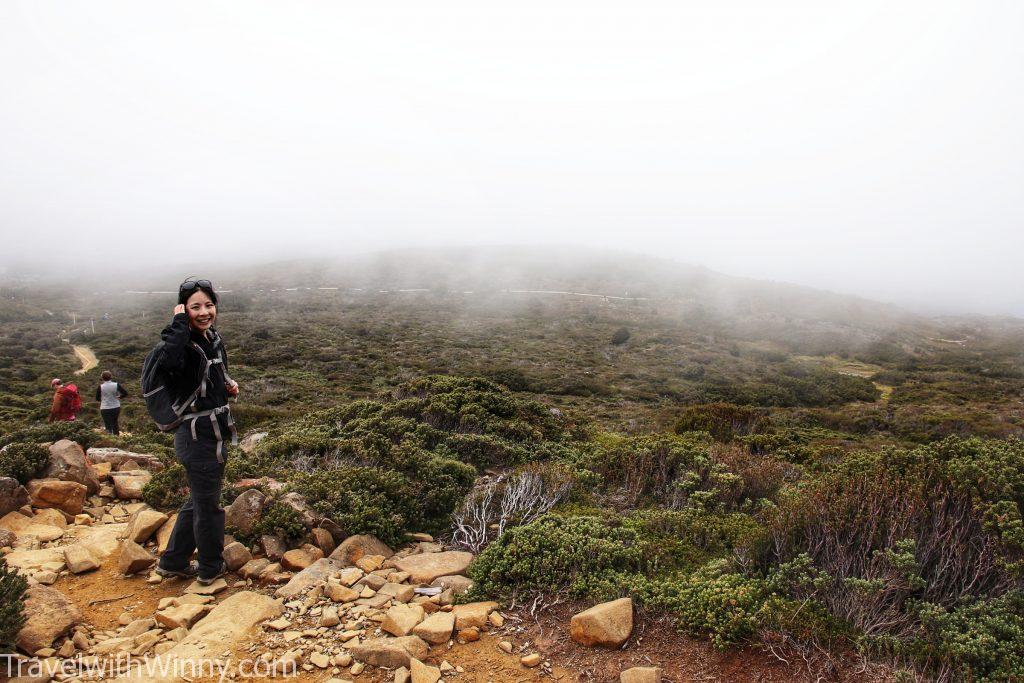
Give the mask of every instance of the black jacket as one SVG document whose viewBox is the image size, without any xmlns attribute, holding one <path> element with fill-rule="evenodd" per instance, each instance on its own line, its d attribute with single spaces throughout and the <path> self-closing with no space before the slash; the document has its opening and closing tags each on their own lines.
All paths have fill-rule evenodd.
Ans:
<svg viewBox="0 0 1024 683">
<path fill-rule="evenodd" d="M 209 370 L 206 395 L 198 397 L 193 406 L 196 411 L 218 408 L 228 403 L 227 385 L 227 358 L 218 334 L 211 328 L 212 341 L 189 327 L 187 312 L 174 315 L 172 322 L 160 332 L 164 347 L 160 365 L 168 374 L 170 388 L 176 400 L 186 399 L 200 383 L 205 362 L 199 351 L 192 343 L 197 344 L 209 359 L 222 358 L 223 362 L 212 365 Z"/>
</svg>

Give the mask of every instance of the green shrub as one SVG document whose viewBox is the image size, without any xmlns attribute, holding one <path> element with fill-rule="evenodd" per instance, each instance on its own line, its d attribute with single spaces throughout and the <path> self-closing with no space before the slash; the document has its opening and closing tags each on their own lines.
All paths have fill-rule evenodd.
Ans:
<svg viewBox="0 0 1024 683">
<path fill-rule="evenodd" d="M 705 433 L 688 433 L 683 435 L 668 435 L 664 434 L 627 436 L 612 434 L 601 434 L 590 443 L 580 446 L 573 460 L 576 466 L 590 470 L 601 479 L 601 489 L 609 494 L 610 501 L 631 508 L 646 503 L 677 507 L 716 508 L 739 503 L 744 486 L 743 479 L 730 471 L 726 465 L 712 457 L 711 449 L 713 442 Z"/>
<path fill-rule="evenodd" d="M 68 439 L 76 442 L 85 450 L 95 445 L 103 437 L 82 421 L 60 421 L 40 423 L 14 431 L 0 439 L 0 446 L 15 442 L 27 442 L 40 443 L 53 442 L 63 439 Z"/>
<path fill-rule="evenodd" d="M 504 596 L 519 592 L 537 594 L 571 589 L 576 582 L 590 575 L 608 571 L 633 572 L 641 570 L 644 560 L 635 532 L 597 517 L 563 517 L 548 515 L 530 524 L 510 529 L 480 553 L 469 568 L 468 574 L 475 582 L 474 595 Z"/>
<path fill-rule="evenodd" d="M 162 509 L 178 508 L 184 503 L 188 496 L 188 485 L 187 476 L 184 468 L 180 463 L 174 462 L 161 471 L 154 473 L 151 479 L 142 489 L 142 500 L 153 508 Z"/>
<path fill-rule="evenodd" d="M 909 657 L 920 666 L 937 674 L 937 678 L 975 681 L 979 683 L 1024 680 L 1024 593 L 1014 591 L 998 598 L 974 601 L 951 609 L 927 603 L 920 605 L 921 628 L 919 635 L 907 644 L 900 644 L 895 653 Z"/>
<path fill-rule="evenodd" d="M 291 482 L 291 488 L 303 495 L 313 509 L 337 523 L 349 535 L 372 534 L 391 546 L 400 544 L 416 515 L 415 501 L 410 495 L 410 481 L 400 473 L 371 467 L 340 467 L 332 470 L 297 475 Z"/>
<path fill-rule="evenodd" d="M 263 535 L 278 535 L 288 543 L 301 539 L 307 533 L 301 512 L 290 506 L 277 501 L 273 501 L 263 509 L 260 519 L 253 527 L 252 538 L 247 540 L 254 540 Z"/>
<path fill-rule="evenodd" d="M 21 484 L 26 484 L 32 479 L 38 477 L 49 462 L 49 452 L 47 448 L 37 443 L 15 442 L 7 445 L 0 452 L 0 476 L 16 478 Z"/>
<path fill-rule="evenodd" d="M 28 585 L 26 579 L 14 571 L 9 569 L 4 559 L 0 556 L 0 653 L 14 653 L 16 636 L 25 622 L 24 607 L 24 597 Z"/>
<path fill-rule="evenodd" d="M 637 511 L 623 519 L 623 526 L 635 531 L 639 542 L 643 544 L 647 563 L 653 571 L 688 569 L 698 566 L 713 558 L 730 554 L 738 548 L 750 547 L 757 543 L 764 531 L 763 526 L 747 513 L 709 513 L 701 510 L 689 509 L 680 510 L 646 509 Z"/>
<path fill-rule="evenodd" d="M 707 633 L 714 645 L 720 649 L 748 638 L 755 633 L 762 617 L 768 591 L 764 581 L 728 571 L 726 561 L 714 561 L 685 578 L 656 582 L 647 601 L 649 605 L 669 611 L 683 629 L 695 634 Z"/>
<path fill-rule="evenodd" d="M 786 495 L 767 519 L 772 541 L 760 547 L 762 569 L 774 576 L 780 591 L 792 599 L 814 602 L 851 627 L 865 646 L 914 657 L 917 664 L 938 675 L 960 666 L 974 673 L 1011 670 L 1018 655 L 1011 647 L 982 662 L 968 650 L 998 633 L 1013 635 L 1020 624 L 1019 602 L 1002 596 L 1019 584 L 1022 565 L 1020 507 L 1024 490 L 1024 447 L 1019 441 L 952 440 L 913 449 L 886 448 L 878 452 L 853 454 L 832 471 Z"/>
<path fill-rule="evenodd" d="M 728 442 L 739 436 L 768 433 L 771 429 L 769 419 L 763 410 L 726 403 L 712 403 L 686 407 L 675 425 L 675 431 L 679 434 L 692 431 L 709 433 L 717 442 Z"/>
<path fill-rule="evenodd" d="M 749 638 L 755 634 L 768 615 L 766 609 L 771 592 L 765 581 L 741 575 L 730 570 L 727 561 L 717 560 L 708 563 L 690 574 L 682 573 L 657 577 L 625 572 L 607 571 L 583 576 L 574 586 L 575 594 L 593 599 L 606 600 L 627 595 L 632 597 L 639 605 L 651 612 L 669 615 L 678 627 L 694 635 L 707 635 L 715 646 L 721 649 Z"/>
</svg>

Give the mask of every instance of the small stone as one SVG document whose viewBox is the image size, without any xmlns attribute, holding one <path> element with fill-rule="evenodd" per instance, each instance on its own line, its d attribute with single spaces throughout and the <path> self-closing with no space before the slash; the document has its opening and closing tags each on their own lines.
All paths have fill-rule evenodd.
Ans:
<svg viewBox="0 0 1024 683">
<path fill-rule="evenodd" d="M 139 511 L 133 518 L 125 532 L 125 538 L 137 543 L 143 543 L 149 539 L 168 519 L 167 515 L 152 509 L 145 509 Z"/>
<path fill-rule="evenodd" d="M 541 663 L 542 659 L 541 655 L 537 653 L 531 653 L 520 658 L 521 665 L 531 668 L 538 666 Z"/>
<path fill-rule="evenodd" d="M 334 660 L 334 664 L 339 667 L 347 667 L 351 665 L 352 661 L 352 656 L 347 653 L 343 653 L 335 655 Z"/>
<path fill-rule="evenodd" d="M 270 561 L 265 558 L 260 558 L 251 560 L 241 567 L 238 571 L 239 575 L 246 579 L 255 579 L 271 565 Z"/>
<path fill-rule="evenodd" d="M 350 672 L 354 675 L 358 675 L 362 673 L 365 669 L 365 664 L 362 662 L 355 662 L 351 667 Z"/>
<path fill-rule="evenodd" d="M 458 631 L 457 640 L 461 643 L 477 642 L 480 638 L 480 631 L 478 627 L 469 627 Z"/>
<path fill-rule="evenodd" d="M 414 586 L 397 583 L 388 582 L 379 588 L 378 593 L 393 596 L 396 601 L 406 603 L 413 599 L 415 592 Z"/>
<path fill-rule="evenodd" d="M 290 571 L 297 572 L 301 571 L 313 563 L 315 558 L 300 547 L 285 553 L 281 557 L 281 566 Z"/>
<path fill-rule="evenodd" d="M 222 555 L 226 566 L 228 570 L 233 572 L 238 570 L 252 560 L 252 555 L 248 548 L 236 541 L 225 545 Z"/>
<path fill-rule="evenodd" d="M 333 584 L 330 587 L 328 594 L 332 601 L 344 603 L 354 601 L 360 597 L 360 593 L 346 586 Z"/>
<path fill-rule="evenodd" d="M 662 679 L 662 669 L 659 667 L 634 667 L 623 671 L 620 673 L 620 683 L 660 683 Z"/>
<path fill-rule="evenodd" d="M 273 562 L 279 562 L 287 550 L 287 548 L 282 538 L 272 535 L 262 535 L 260 538 L 260 545 L 265 556 Z"/>
<path fill-rule="evenodd" d="M 63 644 L 56 652 L 57 656 L 64 658 L 71 657 L 74 653 L 76 649 L 74 642 L 70 639 L 67 639 Z"/>
<path fill-rule="evenodd" d="M 218 578 L 213 583 L 206 585 L 201 584 L 196 580 L 184 590 L 184 594 L 207 595 L 214 595 L 222 591 L 227 589 L 227 584 L 225 578 Z"/>
<path fill-rule="evenodd" d="M 293 623 L 289 620 L 284 618 L 278 618 L 278 619 L 264 623 L 264 627 L 278 631 L 282 631 L 290 627 Z"/>
<path fill-rule="evenodd" d="M 491 625 L 496 628 L 501 628 L 504 624 L 504 618 L 498 611 L 492 611 L 488 616 L 488 620 Z"/>
<path fill-rule="evenodd" d="M 380 568 L 383 564 L 386 558 L 382 555 L 366 555 L 355 561 L 355 566 L 366 572 L 370 572 Z"/>
<path fill-rule="evenodd" d="M 415 626 L 412 632 L 427 642 L 433 644 L 440 644 L 450 641 L 455 623 L 455 616 L 450 612 L 438 612 L 428 617 L 423 621 Z"/>
<path fill-rule="evenodd" d="M 85 546 L 81 544 L 75 544 L 64 548 L 65 562 L 70 572 L 78 574 L 94 570 L 100 567 L 100 563 L 90 550 Z"/>
<path fill-rule="evenodd" d="M 134 620 L 125 626 L 119 634 L 123 637 L 133 637 L 138 636 L 156 627 L 156 621 L 152 618 L 143 618 Z"/>
<path fill-rule="evenodd" d="M 188 603 L 162 611 L 156 612 L 155 617 L 156 621 L 169 628 L 175 629 L 180 627 L 189 628 L 205 615 L 209 608 L 204 605 L 189 604 Z"/>
<path fill-rule="evenodd" d="M 412 683 L 437 683 L 441 677 L 441 673 L 439 668 L 430 666 L 415 658 L 410 659 L 411 679 Z"/>
<path fill-rule="evenodd" d="M 395 670 L 394 675 L 394 683 L 410 683 L 411 679 L 411 673 L 408 668 L 403 666 Z"/>
<path fill-rule="evenodd" d="M 331 606 L 324 609 L 320 618 L 320 625 L 329 628 L 339 624 L 340 620 L 338 612 L 338 608 L 334 606 Z"/>
<path fill-rule="evenodd" d="M 417 625 L 424 620 L 424 610 L 419 605 L 408 605 L 398 604 L 389 609 L 381 626 L 382 630 L 395 636 L 408 636 Z"/>
<path fill-rule="evenodd" d="M 130 575 L 149 568 L 156 562 L 156 558 L 135 542 L 128 540 L 122 541 L 121 552 L 119 558 L 119 568 L 122 574 L 126 575 Z"/>
<path fill-rule="evenodd" d="M 330 663 L 329 656 L 322 652 L 316 651 L 310 657 L 310 662 L 317 667 L 321 669 L 324 669 L 328 667 Z"/>
<path fill-rule="evenodd" d="M 473 626 L 482 628 L 488 623 L 487 619 L 490 612 L 497 608 L 498 604 L 492 601 L 477 602 L 458 605 L 453 608 L 456 620 L 456 628 L 461 629 Z"/>
<path fill-rule="evenodd" d="M 502 650 L 511 655 L 513 651 L 513 644 L 509 641 L 505 640 L 498 643 L 498 647 Z"/>
<path fill-rule="evenodd" d="M 34 574 L 33 578 L 41 584 L 46 585 L 51 585 L 56 582 L 58 575 L 52 571 L 41 571 Z"/>
</svg>

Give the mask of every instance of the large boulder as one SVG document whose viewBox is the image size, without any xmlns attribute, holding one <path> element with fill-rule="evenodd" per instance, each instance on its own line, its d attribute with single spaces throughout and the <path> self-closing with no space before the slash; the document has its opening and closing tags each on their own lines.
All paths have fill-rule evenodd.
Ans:
<svg viewBox="0 0 1024 683">
<path fill-rule="evenodd" d="M 267 500 L 265 495 L 257 489 L 248 489 L 239 495 L 225 510 L 225 525 L 243 535 L 251 534 L 260 517 Z"/>
<path fill-rule="evenodd" d="M 64 529 L 48 523 L 40 523 L 43 521 L 33 517 L 28 517 L 18 512 L 9 512 L 0 519 L 0 528 L 9 531 L 19 538 L 32 536 L 43 542 L 55 540 L 64 535 Z"/>
<path fill-rule="evenodd" d="M 15 479 L 11 477 L 0 477 L 0 518 L 13 511 L 17 511 L 25 505 L 29 504 L 30 498 L 27 490 Z"/>
<path fill-rule="evenodd" d="M 427 655 L 429 648 L 426 642 L 415 635 L 395 638 L 385 637 L 368 639 L 357 643 L 350 641 L 348 648 L 349 652 L 355 660 L 374 666 L 395 669 L 402 667 L 409 667 L 411 658 L 420 659 Z"/>
<path fill-rule="evenodd" d="M 25 608 L 26 621 L 16 638 L 17 647 L 27 653 L 32 654 L 42 648 L 49 647 L 55 639 L 65 634 L 74 626 L 83 620 L 83 615 L 76 605 L 60 591 L 49 587 L 37 584 L 29 587 L 26 593 Z"/>
<path fill-rule="evenodd" d="M 152 476 L 147 470 L 132 470 L 130 471 L 111 473 L 111 478 L 113 482 L 115 495 L 120 499 L 125 500 L 138 500 L 142 498 L 142 489 L 151 480 Z"/>
<path fill-rule="evenodd" d="M 629 597 L 599 604 L 573 616 L 570 622 L 570 635 L 574 641 L 587 646 L 600 646 L 610 648 L 618 648 L 630 637 L 633 627 L 633 602 Z"/>
<path fill-rule="evenodd" d="M 401 571 L 410 573 L 410 582 L 428 584 L 441 576 L 456 575 L 463 575 L 474 557 L 473 553 L 462 551 L 445 551 L 447 552 L 426 553 L 411 555 L 394 561 L 394 566 Z"/>
<path fill-rule="evenodd" d="M 77 482 L 52 479 L 39 479 L 29 482 L 27 488 L 33 506 L 39 508 L 57 508 L 73 516 L 81 513 L 84 506 L 87 490 L 86 486 Z"/>
<path fill-rule="evenodd" d="M 116 471 L 125 461 L 134 461 L 138 466 L 153 472 L 157 472 L 164 469 L 163 463 L 158 455 L 137 453 L 115 448 L 98 448 L 94 447 L 87 450 L 87 458 L 92 463 L 108 463 L 111 470 Z"/>
<path fill-rule="evenodd" d="M 78 443 L 67 439 L 63 439 L 49 445 L 49 463 L 43 473 L 43 477 L 77 482 L 86 486 L 90 496 L 99 490 L 99 476 L 91 470 L 84 451 Z"/>
<path fill-rule="evenodd" d="M 345 566 L 353 566 L 360 559 L 365 556 L 379 555 L 389 559 L 394 553 L 388 546 L 374 536 L 370 535 L 358 535 L 345 538 L 331 554 L 329 558 L 339 560 Z"/>
</svg>

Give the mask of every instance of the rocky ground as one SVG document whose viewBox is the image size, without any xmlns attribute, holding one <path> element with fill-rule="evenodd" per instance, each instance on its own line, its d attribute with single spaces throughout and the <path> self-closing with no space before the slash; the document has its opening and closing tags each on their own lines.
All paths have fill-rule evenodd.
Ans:
<svg viewBox="0 0 1024 683">
<path fill-rule="evenodd" d="M 142 487 L 162 464 L 153 456 L 110 449 L 90 449 L 88 455 L 73 441 L 52 443 L 46 476 L 22 487 L 13 479 L 0 479 L 0 544 L 8 565 L 29 578 L 25 625 L 17 637 L 24 680 L 84 681 L 102 678 L 174 681 L 283 677 L 303 681 L 475 681 L 588 680 L 625 682 L 711 680 L 803 680 L 804 672 L 757 652 L 716 653 L 703 643 L 683 637 L 655 618 L 638 619 L 629 598 L 598 605 L 561 605 L 534 618 L 528 611 L 491 602 L 453 603 L 472 583 L 464 575 L 474 555 L 447 549 L 426 534 L 416 534 L 408 545 L 394 550 L 372 536 L 348 536 L 286 495 L 277 499 L 302 508 L 310 526 L 307 542 L 290 549 L 280 538 L 264 536 L 251 548 L 229 538 L 224 555 L 230 574 L 207 587 L 182 579 L 162 579 L 151 570 L 167 542 L 175 518 L 140 502 Z M 242 482 L 244 490 L 226 511 L 231 527 L 251 529 L 267 500 L 268 482 Z M 139 662 L 204 661 L 206 671 L 114 671 L 129 655 Z"/>
</svg>

